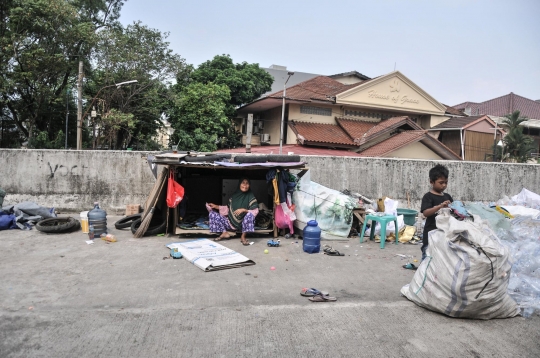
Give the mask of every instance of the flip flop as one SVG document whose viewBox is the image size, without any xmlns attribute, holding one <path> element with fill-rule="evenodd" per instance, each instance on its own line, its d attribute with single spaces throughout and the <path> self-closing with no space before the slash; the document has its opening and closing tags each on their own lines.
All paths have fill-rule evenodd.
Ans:
<svg viewBox="0 0 540 358">
<path fill-rule="evenodd" d="M 329 256 L 345 256 L 345 254 L 338 252 L 340 251 L 335 250 L 331 251 L 327 251 L 323 253 Z"/>
<path fill-rule="evenodd" d="M 321 295 L 328 296 L 329 294 L 329 293 L 324 291 L 320 291 L 314 288 L 303 288 L 301 291 L 301 296 L 308 297 L 312 297 L 317 295 Z"/>
<path fill-rule="evenodd" d="M 402 266 L 403 268 L 412 270 L 416 270 L 417 268 L 414 264 L 410 263 L 406 263 L 408 264 Z"/>
<path fill-rule="evenodd" d="M 334 297 L 319 295 L 315 295 L 317 296 L 310 297 L 309 300 L 313 302 L 333 302 L 338 300 L 336 299 L 338 298 Z"/>
<path fill-rule="evenodd" d="M 249 246 L 251 244 L 247 241 L 241 241 L 242 245 L 247 246 Z"/>
</svg>

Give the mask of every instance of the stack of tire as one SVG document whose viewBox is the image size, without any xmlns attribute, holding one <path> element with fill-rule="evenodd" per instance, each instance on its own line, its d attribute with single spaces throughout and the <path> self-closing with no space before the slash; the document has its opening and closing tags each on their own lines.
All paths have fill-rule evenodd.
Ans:
<svg viewBox="0 0 540 358">
<path fill-rule="evenodd" d="M 165 233 L 166 229 L 166 218 L 159 214 L 160 213 L 155 213 L 152 218 L 149 227 L 143 236 L 153 236 Z M 119 220 L 115 223 L 115 228 L 120 230 L 123 229 L 130 228 L 133 234 L 137 231 L 140 226 L 142 221 L 141 218 L 142 214 L 138 214 L 130 215 L 123 218 Z"/>
<path fill-rule="evenodd" d="M 233 162 L 244 163 L 261 163 L 270 162 L 275 163 L 296 162 L 300 162 L 300 155 L 278 155 L 270 154 L 268 155 L 236 155 Z"/>
</svg>

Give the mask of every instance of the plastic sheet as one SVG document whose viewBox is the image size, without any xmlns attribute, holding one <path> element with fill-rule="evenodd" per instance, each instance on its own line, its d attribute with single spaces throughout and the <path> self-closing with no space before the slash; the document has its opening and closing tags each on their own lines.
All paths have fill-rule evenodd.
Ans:
<svg viewBox="0 0 540 358">
<path fill-rule="evenodd" d="M 510 259 L 513 264 L 508 288 L 508 292 L 513 299 L 517 302 L 522 311 L 523 317 L 529 317 L 536 311 L 540 311 L 540 220 L 529 217 L 517 217 L 511 221 L 511 230 L 500 230 L 497 232 L 502 244 L 506 246 L 510 252 Z"/>
</svg>

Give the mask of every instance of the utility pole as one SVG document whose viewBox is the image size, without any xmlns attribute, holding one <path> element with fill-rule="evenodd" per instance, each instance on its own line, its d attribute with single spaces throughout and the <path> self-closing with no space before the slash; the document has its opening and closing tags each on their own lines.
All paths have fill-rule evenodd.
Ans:
<svg viewBox="0 0 540 358">
<path fill-rule="evenodd" d="M 78 93 L 77 112 L 77 150 L 82 150 L 82 91 L 83 69 L 83 63 L 80 59 L 79 64 L 79 70 L 77 86 Z"/>
<path fill-rule="evenodd" d="M 65 147 L 66 151 L 68 147 L 68 127 L 69 109 L 69 96 L 70 92 L 69 88 L 67 88 L 66 93 L 66 122 L 65 141 Z"/>
</svg>

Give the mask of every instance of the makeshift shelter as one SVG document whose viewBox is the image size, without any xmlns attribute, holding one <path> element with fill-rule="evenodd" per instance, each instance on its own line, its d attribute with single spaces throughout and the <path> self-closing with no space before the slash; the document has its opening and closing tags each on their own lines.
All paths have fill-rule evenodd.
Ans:
<svg viewBox="0 0 540 358">
<path fill-rule="evenodd" d="M 184 187 L 185 197 L 178 206 L 167 210 L 167 233 L 175 235 L 194 234 L 211 234 L 209 228 L 202 222 L 198 225 L 184 225 L 188 216 L 194 217 L 196 223 L 198 217 L 207 216 L 206 203 L 214 203 L 220 205 L 226 205 L 230 195 L 237 189 L 239 178 L 248 177 L 251 181 L 251 188 L 260 206 L 259 216 L 270 213 L 270 225 L 266 228 L 258 228 L 256 223 L 255 234 L 273 233 L 276 238 L 278 229 L 275 223 L 274 187 L 267 180 L 267 174 L 270 169 L 284 170 L 289 169 L 295 169 L 300 171 L 297 175 L 302 176 L 307 170 L 304 162 L 296 161 L 286 162 L 288 156 L 276 156 L 281 162 L 268 162 L 269 156 L 253 156 L 253 160 L 261 162 L 243 163 L 232 162 L 228 159 L 232 155 L 221 153 L 202 154 L 178 153 L 163 153 L 155 156 L 154 164 L 167 166 L 168 169 L 174 172 L 174 179 Z M 298 160 L 299 156 L 289 157 Z M 165 185 L 163 191 L 168 190 Z M 261 210 L 262 207 L 269 210 Z M 160 195 L 166 196 L 165 192 Z M 179 218 L 184 219 L 181 223 Z"/>
</svg>

